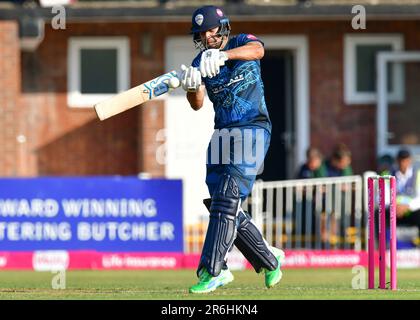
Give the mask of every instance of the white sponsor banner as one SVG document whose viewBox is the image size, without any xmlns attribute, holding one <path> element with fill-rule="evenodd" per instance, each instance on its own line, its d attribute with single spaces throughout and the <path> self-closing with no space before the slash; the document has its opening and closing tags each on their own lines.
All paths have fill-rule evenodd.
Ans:
<svg viewBox="0 0 420 320">
<path fill-rule="evenodd" d="M 35 251 L 32 259 L 33 269 L 36 271 L 48 271 L 67 270 L 69 263 L 69 255 L 67 251 L 59 250 L 56 251 L 51 250 L 47 251 Z"/>
<path fill-rule="evenodd" d="M 0 256 L 0 268 L 4 268 L 7 264 L 7 260 L 8 261 L 6 256 Z"/>
<path fill-rule="evenodd" d="M 69 5 L 74 2 L 76 1 L 74 0 L 40 0 L 40 5 L 43 7 L 50 7 L 62 5 Z"/>
<path fill-rule="evenodd" d="M 415 249 L 403 249 L 397 250 L 397 268 L 420 268 L 420 249 L 413 248 Z M 389 266 L 389 259 L 387 259 L 388 263 L 388 268 Z"/>
</svg>

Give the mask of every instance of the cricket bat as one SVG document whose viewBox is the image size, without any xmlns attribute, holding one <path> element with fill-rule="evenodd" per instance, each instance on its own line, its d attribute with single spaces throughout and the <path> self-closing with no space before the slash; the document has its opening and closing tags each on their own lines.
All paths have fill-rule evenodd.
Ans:
<svg viewBox="0 0 420 320">
<path fill-rule="evenodd" d="M 177 72 L 174 70 L 156 78 L 120 93 L 104 101 L 97 103 L 94 108 L 99 119 L 102 121 L 132 108 L 138 105 L 140 105 L 165 93 L 180 86 L 180 80 Z"/>
<path fill-rule="evenodd" d="M 99 119 L 102 121 L 146 102 L 179 87 L 181 83 L 181 79 L 180 78 L 182 73 L 174 70 L 164 74 L 156 78 L 125 91 L 95 105 L 94 108 Z M 222 56 L 219 62 L 220 67 L 224 65 L 227 58 L 227 56 Z"/>
</svg>

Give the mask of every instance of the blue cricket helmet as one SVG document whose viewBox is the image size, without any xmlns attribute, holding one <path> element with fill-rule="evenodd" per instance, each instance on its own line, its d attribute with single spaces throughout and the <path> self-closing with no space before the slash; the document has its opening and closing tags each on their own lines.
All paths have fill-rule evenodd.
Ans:
<svg viewBox="0 0 420 320">
<path fill-rule="evenodd" d="M 192 23 L 191 32 L 193 35 L 193 40 L 199 48 L 199 42 L 201 42 L 199 34 L 200 32 L 204 32 L 213 28 L 219 27 L 218 34 L 221 36 L 229 36 L 230 28 L 229 20 L 226 16 L 221 8 L 211 5 L 208 5 L 201 7 L 194 12 L 192 16 Z"/>
<path fill-rule="evenodd" d="M 193 13 L 192 20 L 192 24 L 191 33 L 195 33 L 204 32 L 210 29 L 220 26 L 224 23 L 228 23 L 229 21 L 225 15 L 221 8 L 212 5 L 208 5 L 202 7 L 198 9 Z"/>
</svg>

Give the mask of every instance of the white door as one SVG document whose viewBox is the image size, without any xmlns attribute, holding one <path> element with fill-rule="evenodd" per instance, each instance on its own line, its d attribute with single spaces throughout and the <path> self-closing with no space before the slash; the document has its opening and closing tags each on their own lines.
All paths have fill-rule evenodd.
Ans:
<svg viewBox="0 0 420 320">
<path fill-rule="evenodd" d="M 179 88 L 166 96 L 165 105 L 165 130 L 162 134 L 162 139 L 165 143 L 166 158 L 165 165 L 165 175 L 169 178 L 179 178 L 183 180 L 184 226 L 196 224 L 206 218 L 208 213 L 201 200 L 210 196 L 205 182 L 206 168 L 206 149 L 213 132 L 214 120 L 214 112 L 211 102 L 206 98 L 204 106 L 198 111 L 192 110 L 186 98 L 185 91 Z M 165 70 L 179 70 L 182 64 L 189 66 L 198 52 L 194 47 L 191 37 L 176 36 L 167 38 L 165 52 Z"/>
</svg>

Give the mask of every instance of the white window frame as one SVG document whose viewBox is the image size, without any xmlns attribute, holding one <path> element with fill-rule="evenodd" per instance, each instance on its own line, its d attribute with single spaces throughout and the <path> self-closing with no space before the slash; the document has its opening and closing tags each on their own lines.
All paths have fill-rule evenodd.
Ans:
<svg viewBox="0 0 420 320">
<path fill-rule="evenodd" d="M 362 34 L 364 35 L 348 34 L 344 36 L 344 99 L 346 104 L 375 104 L 377 101 L 377 96 L 376 92 L 369 93 L 363 92 L 358 92 L 356 88 L 356 46 L 361 44 L 380 45 L 391 45 L 394 51 L 402 51 L 404 48 L 404 39 L 402 34 Z M 393 90 L 389 95 L 389 101 L 395 103 L 401 103 L 404 99 L 404 70 L 402 66 L 396 64 L 393 75 Z"/>
<path fill-rule="evenodd" d="M 120 92 L 129 89 L 130 79 L 130 66 L 129 43 L 128 37 L 70 37 L 68 43 L 67 80 L 67 102 L 69 107 L 82 108 L 91 107 L 95 104 L 114 95 L 106 93 L 102 94 L 81 94 L 80 55 L 81 49 L 117 49 L 117 91 Z"/>
<path fill-rule="evenodd" d="M 404 147 L 409 149 L 414 154 L 420 155 L 420 145 L 390 145 L 388 142 L 388 138 L 390 134 L 388 126 L 388 103 L 391 102 L 387 93 L 387 79 L 386 75 L 389 62 L 397 63 L 414 62 L 420 62 L 420 51 L 408 51 L 406 52 L 385 52 L 379 53 L 376 59 L 377 67 L 377 90 L 378 94 L 377 111 L 376 118 L 377 116 L 377 156 L 382 155 L 387 153 L 395 155 L 400 148 Z"/>
</svg>

